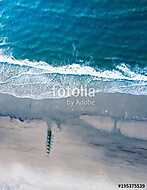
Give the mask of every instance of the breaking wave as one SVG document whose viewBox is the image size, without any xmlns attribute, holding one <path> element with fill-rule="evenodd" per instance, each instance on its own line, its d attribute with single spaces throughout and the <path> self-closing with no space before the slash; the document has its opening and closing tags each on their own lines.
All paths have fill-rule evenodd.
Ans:
<svg viewBox="0 0 147 190">
<path fill-rule="evenodd" d="M 7 56 L 2 53 L 0 55 L 0 93 L 6 93 L 21 97 L 33 98 L 36 99 L 53 98 L 52 91 L 52 87 L 56 86 L 56 88 L 67 87 L 71 89 L 75 88 L 79 88 L 81 85 L 84 86 L 95 88 L 96 92 L 117 93 L 124 93 L 138 95 L 147 95 L 147 75 L 144 74 L 143 69 L 140 73 L 139 69 L 131 70 L 127 65 L 123 63 L 118 66 L 118 65 L 112 70 L 97 70 L 89 66 L 84 66 L 80 64 L 73 64 L 62 66 L 55 67 L 45 62 L 38 62 L 26 60 L 18 60 L 11 56 Z M 59 97 L 54 97 L 55 98 Z"/>
</svg>

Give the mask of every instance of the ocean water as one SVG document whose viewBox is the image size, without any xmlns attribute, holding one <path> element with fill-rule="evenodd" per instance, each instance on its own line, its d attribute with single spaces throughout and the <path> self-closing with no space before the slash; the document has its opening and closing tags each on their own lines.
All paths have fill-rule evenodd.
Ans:
<svg viewBox="0 0 147 190">
<path fill-rule="evenodd" d="M 147 95 L 147 4 L 147 0 L 79 0 L 37 0 L 33 1 L 27 0 L 0 0 L 0 92 L 12 94 L 21 97 L 28 97 L 40 99 L 45 98 L 52 98 L 51 90 L 53 86 L 74 88 L 82 85 L 95 88 L 97 92 L 115 92 L 139 95 Z"/>
</svg>

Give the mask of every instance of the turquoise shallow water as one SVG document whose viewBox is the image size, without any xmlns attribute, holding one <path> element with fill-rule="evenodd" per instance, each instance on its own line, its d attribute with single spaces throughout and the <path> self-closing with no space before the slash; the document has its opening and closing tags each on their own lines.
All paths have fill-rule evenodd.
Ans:
<svg viewBox="0 0 147 190">
<path fill-rule="evenodd" d="M 56 84 L 72 86 L 73 83 L 79 84 L 91 85 L 98 89 L 98 91 L 117 92 L 136 94 L 147 94 L 147 53 L 147 0 L 137 1 L 139 0 L 79 0 L 50 1 L 44 0 L 38 0 L 34 1 L 26 0 L 0 0 L 0 47 L 1 51 L 0 64 L 1 72 L 0 77 L 1 81 L 0 92 L 10 92 L 14 91 L 13 94 L 17 94 L 14 86 L 22 84 L 22 91 L 18 94 L 23 94 L 26 90 L 29 97 L 33 90 L 28 91 L 30 85 L 40 80 L 40 85 L 46 83 L 49 89 L 51 83 Z M 25 62 L 25 67 L 21 65 L 26 58 L 31 62 Z M 35 92 L 41 87 L 37 86 Z M 40 97 L 41 92 L 38 92 L 38 96 Z M 38 63 L 43 60 L 44 63 Z M 36 68 L 40 64 L 40 68 Z M 72 65 L 70 69 L 68 65 Z M 15 57 L 15 62 L 13 57 Z"/>
</svg>

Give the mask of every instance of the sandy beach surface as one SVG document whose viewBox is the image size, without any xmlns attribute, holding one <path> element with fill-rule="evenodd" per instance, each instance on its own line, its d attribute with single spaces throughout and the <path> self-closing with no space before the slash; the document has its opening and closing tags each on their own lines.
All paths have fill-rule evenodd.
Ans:
<svg viewBox="0 0 147 190">
<path fill-rule="evenodd" d="M 0 122 L 0 189 L 17 189 L 32 190 L 39 189 L 37 190 L 60 189 L 75 190 L 86 189 L 84 190 L 108 189 L 113 190 L 118 189 L 118 184 L 123 183 L 146 183 L 147 158 L 146 153 L 147 142 L 124 137 L 100 131 L 88 125 L 82 123 L 76 120 L 68 120 L 58 128 L 53 129 L 53 136 L 52 148 L 49 156 L 46 152 L 46 142 L 47 126 L 45 122 L 41 121 L 22 122 L 18 120 L 7 117 L 1 117 Z"/>
<path fill-rule="evenodd" d="M 0 95 L 0 186 L 0 190 L 10 189 L 11 190 L 73 190 L 95 190 L 99 189 L 106 190 L 118 190 L 118 184 L 126 184 L 147 183 L 147 137 L 146 128 L 147 124 L 146 119 L 147 114 L 146 103 L 146 97 L 118 95 L 99 95 L 95 101 L 95 105 L 82 105 L 74 106 L 68 105 L 69 101 L 65 105 L 65 100 L 61 100 L 57 105 L 57 100 L 47 101 L 49 100 L 37 100 L 21 99 L 8 95 Z M 52 128 L 52 142 L 50 154 L 47 154 L 47 130 Z M 119 104 L 114 103 L 118 100 Z"/>
</svg>

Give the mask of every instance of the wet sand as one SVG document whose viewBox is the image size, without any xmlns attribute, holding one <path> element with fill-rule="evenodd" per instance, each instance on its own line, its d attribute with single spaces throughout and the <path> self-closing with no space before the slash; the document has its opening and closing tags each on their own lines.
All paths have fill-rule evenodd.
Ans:
<svg viewBox="0 0 147 190">
<path fill-rule="evenodd" d="M 44 120 L 50 119 L 59 121 L 60 123 L 70 117 L 71 118 L 78 117 L 82 115 L 96 115 L 109 116 L 117 119 L 132 120 L 147 120 L 147 96 L 142 96 L 122 94 L 111 94 L 100 93 L 96 95 L 96 96 L 92 98 L 88 97 L 72 97 L 60 99 L 49 99 L 37 100 L 26 98 L 18 98 L 11 95 L 5 94 L 0 94 L 0 115 L 5 116 L 9 115 L 10 116 L 19 118 L 24 119 L 40 118 Z"/>
</svg>

